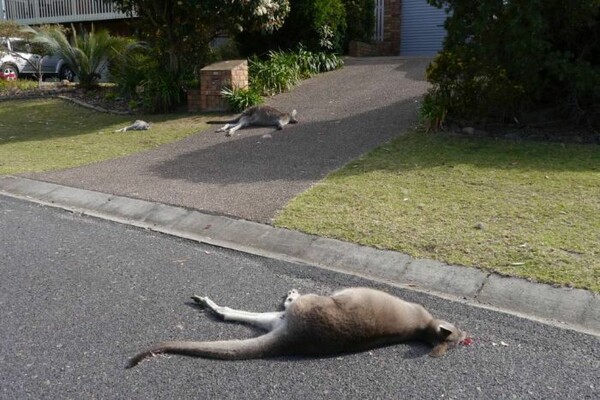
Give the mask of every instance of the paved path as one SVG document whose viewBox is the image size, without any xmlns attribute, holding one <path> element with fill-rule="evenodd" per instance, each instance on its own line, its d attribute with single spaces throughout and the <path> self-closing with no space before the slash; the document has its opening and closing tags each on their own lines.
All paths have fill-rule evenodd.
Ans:
<svg viewBox="0 0 600 400">
<path fill-rule="evenodd" d="M 272 98 L 269 103 L 283 110 L 298 109 L 300 124 L 286 127 L 283 131 L 273 131 L 269 128 L 257 128 L 240 131 L 240 135 L 228 138 L 211 130 L 147 152 L 78 168 L 54 172 L 26 175 L 31 178 L 70 186 L 190 208 L 202 211 L 268 223 L 287 202 L 329 173 L 369 150 L 414 126 L 416 119 L 416 101 L 427 88 L 424 72 L 428 59 L 372 58 L 368 59 L 350 59 L 343 69 L 321 75 L 306 81 L 293 91 Z M 262 138 L 269 132 L 273 138 Z"/>
</svg>

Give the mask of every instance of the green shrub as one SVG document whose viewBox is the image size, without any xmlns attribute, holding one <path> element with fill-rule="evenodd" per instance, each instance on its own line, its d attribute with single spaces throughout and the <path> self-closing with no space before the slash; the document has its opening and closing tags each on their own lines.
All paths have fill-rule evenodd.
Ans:
<svg viewBox="0 0 600 400">
<path fill-rule="evenodd" d="M 255 57 L 249 60 L 249 74 L 250 86 L 259 93 L 266 95 L 271 95 L 286 91 L 297 85 L 301 78 L 300 69 L 293 54 L 280 51 L 270 51 L 268 60 L 261 60 Z"/>
<path fill-rule="evenodd" d="M 289 50 L 294 49 L 302 42 L 310 51 L 325 51 L 341 52 L 344 44 L 346 28 L 346 12 L 343 0 L 290 0 L 290 12 L 283 26 L 272 33 L 252 33 L 245 29 L 236 38 L 240 46 L 240 51 L 245 55 L 264 54 L 273 49 Z"/>
<path fill-rule="evenodd" d="M 250 59 L 249 68 L 249 72 L 250 86 L 259 93 L 266 95 L 271 95 L 289 90 L 300 82 L 301 79 L 305 79 L 319 73 L 328 71 L 339 68 L 343 65 L 343 60 L 338 56 L 334 54 L 323 52 L 313 52 L 306 50 L 303 46 L 299 46 L 296 51 L 269 51 L 268 59 L 262 60 L 256 57 Z"/>
<path fill-rule="evenodd" d="M 262 104 L 264 100 L 263 99 L 259 92 L 252 88 L 222 88 L 221 94 L 224 96 L 233 112 L 241 112 L 249 107 L 257 105 Z"/>
<path fill-rule="evenodd" d="M 316 67 L 318 73 L 330 71 L 337 69 L 342 67 L 344 63 L 342 58 L 337 55 L 332 53 L 322 52 L 318 52 L 316 53 L 312 53 L 312 62 Z"/>
<path fill-rule="evenodd" d="M 426 93 L 419 109 L 419 123 L 425 130 L 427 132 L 437 131 L 441 129 L 446 119 L 447 113 L 447 100 L 440 94 L 434 91 Z"/>
<path fill-rule="evenodd" d="M 163 70 L 157 62 L 145 70 L 145 77 L 140 83 L 140 91 L 139 95 L 143 106 L 147 112 L 156 113 L 164 113 L 172 111 L 181 103 L 184 97 L 180 77 L 174 74 L 165 73 L 164 68 Z"/>
<path fill-rule="evenodd" d="M 343 1 L 346 11 L 346 23 L 347 27 L 345 44 L 352 40 L 356 40 L 364 42 L 371 42 L 375 28 L 375 15 L 374 11 L 375 5 L 375 0 L 345 0 Z"/>
<path fill-rule="evenodd" d="M 217 46 L 210 48 L 210 52 L 209 63 L 219 62 L 219 61 L 236 59 L 243 58 L 240 53 L 237 43 L 232 39 L 227 39 L 225 42 Z"/>
<path fill-rule="evenodd" d="M 184 83 L 188 77 L 182 73 L 178 74 L 167 72 L 166 67 L 159 62 L 153 50 L 142 43 L 129 39 L 123 39 L 123 44 L 121 48 L 111 59 L 109 65 L 109 72 L 111 80 L 117 85 L 119 95 L 128 98 L 132 108 L 143 107 L 144 111 L 152 113 L 163 113 L 173 111 L 184 99 L 183 91 Z"/>
<path fill-rule="evenodd" d="M 145 78 L 148 66 L 153 64 L 152 59 L 146 47 L 132 39 L 124 39 L 121 48 L 111 59 L 108 67 L 110 80 L 116 84 L 121 95 L 128 98 L 134 98 L 136 95 L 136 90 Z"/>
<path fill-rule="evenodd" d="M 496 120 L 509 121 L 518 120 L 530 110 L 560 106 L 577 110 L 581 120 L 589 121 L 600 108 L 600 40 L 600 0 L 583 0 L 575 2 L 565 2 L 558 0 L 536 0 L 527 2 L 484 0 L 476 3 L 466 0 L 427 0 L 432 4 L 448 8 L 451 13 L 445 24 L 448 34 L 442 51 L 428 68 L 427 76 L 432 85 L 428 100 L 445 109 L 449 117 L 482 121 Z"/>
</svg>

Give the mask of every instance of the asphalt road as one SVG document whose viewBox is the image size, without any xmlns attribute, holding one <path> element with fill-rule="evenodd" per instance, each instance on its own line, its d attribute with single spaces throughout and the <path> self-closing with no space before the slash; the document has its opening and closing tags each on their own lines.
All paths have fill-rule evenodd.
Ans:
<svg viewBox="0 0 600 400">
<path fill-rule="evenodd" d="M 378 398 L 468 399 L 475 398 L 593 399 L 600 398 L 600 339 L 515 317 L 306 266 L 255 257 L 3 197 L 0 201 L 0 399 L 167 398 L 235 399 Z M 166 339 L 218 339 L 247 337 L 256 333 L 248 327 L 219 322 L 192 306 L 189 295 L 206 294 L 226 306 L 266 312 L 277 308 L 281 296 L 293 286 L 303 292 L 328 293 L 340 288 L 359 285 L 377 287 L 425 305 L 434 315 L 443 317 L 470 331 L 475 341 L 472 346 L 459 348 L 440 359 L 426 357 L 427 347 L 419 344 L 403 344 L 362 353 L 321 359 L 289 358 L 227 362 L 174 356 L 153 358 L 128 371 L 124 368 L 127 358 L 154 341 Z"/>
</svg>

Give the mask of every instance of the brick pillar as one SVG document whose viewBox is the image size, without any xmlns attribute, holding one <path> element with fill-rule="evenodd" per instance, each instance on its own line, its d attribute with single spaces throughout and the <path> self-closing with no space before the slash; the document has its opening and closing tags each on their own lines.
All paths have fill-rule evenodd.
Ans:
<svg viewBox="0 0 600 400">
<path fill-rule="evenodd" d="M 386 0 L 384 4 L 384 37 L 383 42 L 381 45 L 381 51 L 386 55 L 398 55 L 400 51 L 400 35 L 401 13 L 401 0 Z"/>
<path fill-rule="evenodd" d="M 246 60 L 229 60 L 209 65 L 201 69 L 200 74 L 200 111 L 226 111 L 228 107 L 227 103 L 220 93 L 224 87 L 239 88 L 248 88 L 248 65 Z"/>
<path fill-rule="evenodd" d="M 187 108 L 188 112 L 194 113 L 199 112 L 201 111 L 200 102 L 200 90 L 198 89 L 188 89 L 187 92 Z"/>
</svg>

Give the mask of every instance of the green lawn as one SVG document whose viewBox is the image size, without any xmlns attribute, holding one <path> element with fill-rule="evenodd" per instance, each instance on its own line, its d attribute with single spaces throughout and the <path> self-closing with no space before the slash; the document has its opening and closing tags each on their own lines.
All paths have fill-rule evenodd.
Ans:
<svg viewBox="0 0 600 400">
<path fill-rule="evenodd" d="M 189 136 L 206 128 L 205 117 L 188 115 L 173 115 L 119 116 L 92 111 L 57 99 L 4 101 L 0 103 L 0 174 L 13 174 L 53 170 L 77 166 L 135 153 Z M 130 124 L 135 119 L 142 119 L 152 123 L 151 129 L 147 131 L 116 133 L 114 131 Z"/>
<path fill-rule="evenodd" d="M 600 292 L 600 145 L 569 145 L 529 142 L 518 143 L 489 139 L 478 139 L 412 132 L 377 149 L 346 166 L 295 199 L 280 214 L 274 223 L 279 226 L 376 247 L 404 252 L 417 257 L 431 258 L 453 264 L 473 266 L 507 275 L 522 277 L 548 283 L 585 288 Z"/>
</svg>

